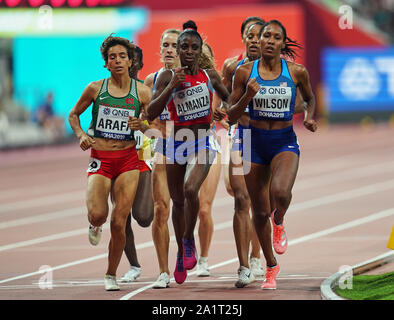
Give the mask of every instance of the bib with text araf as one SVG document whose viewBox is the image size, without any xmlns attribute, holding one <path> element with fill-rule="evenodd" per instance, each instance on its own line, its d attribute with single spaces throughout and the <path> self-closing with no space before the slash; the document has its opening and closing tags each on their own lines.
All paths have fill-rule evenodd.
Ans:
<svg viewBox="0 0 394 320">
<path fill-rule="evenodd" d="M 265 80 L 261 78 L 258 72 L 258 67 L 260 60 L 254 61 L 251 73 L 250 78 L 256 78 L 256 80 L 260 86 L 259 90 L 249 103 L 249 110 L 250 118 L 254 120 L 273 120 L 288 121 L 292 120 L 296 95 L 296 88 L 288 70 L 287 62 L 283 59 L 281 59 L 282 69 L 280 76 L 273 80 Z"/>
<path fill-rule="evenodd" d="M 92 113 L 92 121 L 91 126 L 88 131 L 88 134 L 95 137 L 120 140 L 134 140 L 134 131 L 129 128 L 128 123 L 129 116 L 136 117 L 138 118 L 140 113 L 140 104 L 137 93 L 137 84 L 135 79 L 131 79 L 130 88 L 129 93 L 124 97 L 114 97 L 109 94 L 108 89 L 108 79 L 104 79 L 100 92 L 97 98 L 94 102 Z"/>
</svg>

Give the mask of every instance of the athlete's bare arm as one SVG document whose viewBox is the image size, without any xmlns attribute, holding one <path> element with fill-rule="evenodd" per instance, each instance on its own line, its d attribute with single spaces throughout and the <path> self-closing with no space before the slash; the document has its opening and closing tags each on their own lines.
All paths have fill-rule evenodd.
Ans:
<svg viewBox="0 0 394 320">
<path fill-rule="evenodd" d="M 79 140 L 81 149 L 85 151 L 91 147 L 91 145 L 95 143 L 94 139 L 90 137 L 82 130 L 79 117 L 94 101 L 97 97 L 101 87 L 103 80 L 100 80 L 89 83 L 87 87 L 84 90 L 81 96 L 75 105 L 71 110 L 68 117 L 70 125 L 75 134 Z"/>
<path fill-rule="evenodd" d="M 146 78 L 145 77 L 144 84 L 147 86 L 152 89 L 153 87 L 153 82 L 155 73 L 153 73 L 149 74 Z"/>
<path fill-rule="evenodd" d="M 309 130 L 313 132 L 316 131 L 317 127 L 316 123 L 313 118 L 314 117 L 316 102 L 314 94 L 310 83 L 309 74 L 306 68 L 302 65 L 294 63 L 290 63 L 289 66 L 291 74 L 294 75 L 293 79 L 295 79 L 295 83 L 296 87 L 299 87 L 301 93 L 304 99 L 307 104 L 306 112 L 304 120 L 304 126 Z"/>
<path fill-rule="evenodd" d="M 228 112 L 228 115 L 230 123 L 235 123 L 243 114 L 246 107 L 250 101 L 254 96 L 258 90 L 256 89 L 258 85 L 256 80 L 252 79 L 248 80 L 251 70 L 253 63 L 248 63 L 240 66 L 237 70 L 235 74 L 233 88 L 230 98 L 230 108 Z"/>
<path fill-rule="evenodd" d="M 141 115 L 141 119 L 137 119 L 133 117 L 130 117 L 128 123 L 129 123 L 129 127 L 133 130 L 139 130 L 144 133 L 144 132 L 150 128 L 150 126 L 143 123 L 141 120 L 145 120 L 144 119 L 147 113 L 147 109 L 149 104 L 151 100 L 152 93 L 150 88 L 144 84 L 141 83 L 137 81 L 137 88 L 138 96 L 140 104 Z"/>
<path fill-rule="evenodd" d="M 229 92 L 231 93 L 232 89 L 232 80 L 235 69 L 237 65 L 237 57 L 232 57 L 234 58 L 227 59 L 223 65 L 222 72 L 222 80 L 228 91 Z"/>
<path fill-rule="evenodd" d="M 179 86 L 185 79 L 185 74 L 184 70 L 188 67 L 187 66 L 178 68 L 173 71 L 168 70 L 161 72 L 156 81 L 156 89 L 153 95 L 152 100 L 149 105 L 148 110 L 148 119 L 151 121 L 158 117 L 165 107 L 169 98 L 170 98 L 173 89 Z"/>
</svg>

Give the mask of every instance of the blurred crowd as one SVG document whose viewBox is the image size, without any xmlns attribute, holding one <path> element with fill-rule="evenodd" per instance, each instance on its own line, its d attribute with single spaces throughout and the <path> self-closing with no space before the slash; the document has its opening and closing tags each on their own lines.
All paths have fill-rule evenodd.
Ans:
<svg viewBox="0 0 394 320">
<path fill-rule="evenodd" d="M 394 0 L 342 0 L 341 2 L 348 5 L 352 7 L 356 14 L 362 18 L 370 21 L 380 30 L 386 33 L 391 44 L 394 44 Z"/>
</svg>

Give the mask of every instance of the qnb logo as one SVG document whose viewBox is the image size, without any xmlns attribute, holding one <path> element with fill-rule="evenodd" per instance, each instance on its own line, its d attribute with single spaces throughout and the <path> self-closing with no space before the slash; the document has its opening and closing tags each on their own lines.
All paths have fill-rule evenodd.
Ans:
<svg viewBox="0 0 394 320">
<path fill-rule="evenodd" d="M 179 99 L 183 99 L 185 96 L 184 92 L 180 92 L 179 94 L 178 92 L 178 97 Z"/>
<path fill-rule="evenodd" d="M 261 94 L 266 94 L 266 90 L 267 91 L 265 87 L 261 87 L 263 88 L 259 88 L 261 89 L 259 90 Z"/>
<path fill-rule="evenodd" d="M 394 57 L 377 57 L 372 60 L 361 57 L 355 57 L 348 60 L 340 73 L 338 83 L 340 92 L 349 99 L 358 101 L 362 100 L 366 101 L 374 99 L 377 94 L 382 90 L 382 78 L 381 73 L 387 74 L 387 89 L 389 94 L 394 98 Z"/>
<path fill-rule="evenodd" d="M 53 268 L 48 265 L 42 265 L 39 269 L 39 274 L 43 273 L 43 276 L 41 276 L 38 282 L 38 285 L 40 289 L 53 289 Z"/>
<path fill-rule="evenodd" d="M 110 108 L 104 108 L 103 112 L 105 116 L 106 115 L 110 115 Z"/>
</svg>

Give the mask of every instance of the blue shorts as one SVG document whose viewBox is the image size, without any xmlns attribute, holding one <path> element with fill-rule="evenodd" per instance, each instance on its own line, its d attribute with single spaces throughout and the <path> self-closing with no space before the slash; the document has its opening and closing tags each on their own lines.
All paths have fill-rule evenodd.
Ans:
<svg viewBox="0 0 394 320">
<path fill-rule="evenodd" d="M 265 165 L 269 165 L 274 157 L 278 154 L 285 151 L 293 152 L 299 156 L 300 152 L 297 138 L 292 125 L 286 128 L 275 130 L 268 130 L 260 129 L 249 125 L 250 133 L 250 148 L 244 145 L 242 158 L 247 161 L 254 163 Z"/>
<path fill-rule="evenodd" d="M 210 135 L 198 140 L 188 141 L 178 141 L 171 139 L 168 140 L 166 148 L 166 163 L 176 163 L 182 165 L 188 163 L 191 157 L 199 152 L 199 150 L 209 150 L 209 158 L 204 160 L 212 164 L 218 151 L 217 145 L 214 140 L 214 136 Z"/>
<path fill-rule="evenodd" d="M 232 141 L 231 152 L 237 151 L 241 151 L 241 155 L 242 153 L 243 137 L 244 129 L 246 129 L 248 128 L 244 126 L 239 123 L 235 131 L 235 133 L 233 137 L 232 136 Z"/>
</svg>

